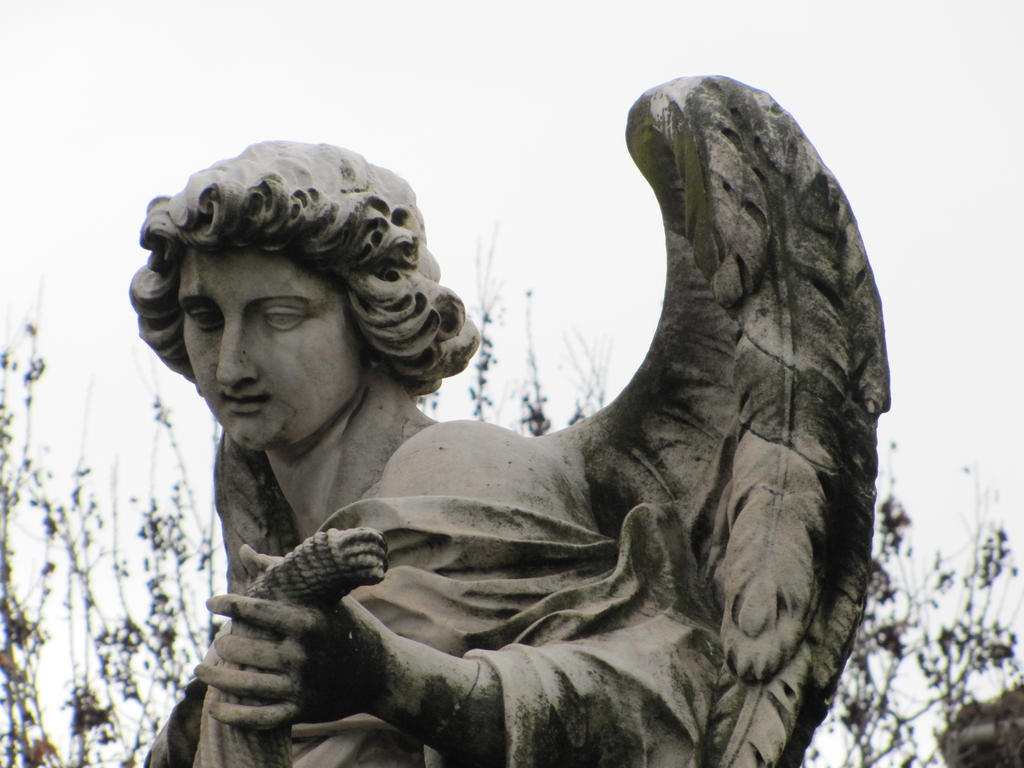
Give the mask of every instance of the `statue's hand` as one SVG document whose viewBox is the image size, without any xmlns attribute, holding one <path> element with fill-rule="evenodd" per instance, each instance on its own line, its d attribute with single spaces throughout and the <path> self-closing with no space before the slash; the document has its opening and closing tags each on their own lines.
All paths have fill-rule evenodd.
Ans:
<svg viewBox="0 0 1024 768">
<path fill-rule="evenodd" d="M 200 680 L 236 698 L 238 702 L 218 702 L 211 707 L 211 714 L 226 724 L 249 729 L 268 729 L 297 722 L 332 720 L 367 709 L 368 692 L 373 691 L 380 664 L 383 625 L 354 601 L 346 599 L 328 609 L 234 595 L 221 595 L 210 599 L 207 604 L 212 612 L 232 619 L 232 632 L 219 636 L 213 644 L 224 663 L 220 665 L 199 664 L 195 673 Z"/>
</svg>

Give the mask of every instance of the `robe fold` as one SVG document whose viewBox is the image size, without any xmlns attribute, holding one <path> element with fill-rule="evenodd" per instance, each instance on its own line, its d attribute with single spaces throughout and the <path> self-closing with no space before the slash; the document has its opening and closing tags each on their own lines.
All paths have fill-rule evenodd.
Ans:
<svg viewBox="0 0 1024 768">
<path fill-rule="evenodd" d="M 641 504 L 627 515 L 618 540 L 541 512 L 469 498 L 429 496 L 359 501 L 337 511 L 324 524 L 325 528 L 375 527 L 383 532 L 389 544 L 389 568 L 382 583 L 357 589 L 351 594 L 394 632 L 454 655 L 476 658 L 491 666 L 502 688 L 508 767 L 619 768 L 699 765 L 715 679 L 721 659 L 716 630 L 701 603 L 690 540 L 676 508 Z M 363 715 L 330 723 L 299 724 L 292 728 L 295 768 L 442 768 L 444 757 L 375 718 Z M 186 768 L 194 760 L 184 735 L 195 732 L 195 691 L 171 718 L 148 760 L 149 768 Z"/>
</svg>

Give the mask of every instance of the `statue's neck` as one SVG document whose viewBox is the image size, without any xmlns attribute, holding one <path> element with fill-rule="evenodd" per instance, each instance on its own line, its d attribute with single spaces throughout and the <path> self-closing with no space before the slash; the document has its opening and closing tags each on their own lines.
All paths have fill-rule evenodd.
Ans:
<svg viewBox="0 0 1024 768">
<path fill-rule="evenodd" d="M 390 458 L 403 442 L 433 422 L 416 408 L 414 401 L 403 388 L 382 372 L 371 370 L 364 386 L 346 411 L 340 413 L 311 446 L 299 454 L 267 452 L 269 462 L 284 495 L 294 512 L 299 538 L 307 538 L 337 509 L 372 494 Z"/>
</svg>

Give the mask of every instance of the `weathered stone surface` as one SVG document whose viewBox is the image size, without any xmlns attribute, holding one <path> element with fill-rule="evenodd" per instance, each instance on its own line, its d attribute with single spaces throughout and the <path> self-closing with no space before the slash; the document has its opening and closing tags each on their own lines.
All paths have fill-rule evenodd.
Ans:
<svg viewBox="0 0 1024 768">
<path fill-rule="evenodd" d="M 868 571 L 876 465 L 875 425 L 889 398 L 879 301 L 852 214 L 840 189 L 796 125 L 767 95 L 722 77 L 669 82 L 646 93 L 631 110 L 627 135 L 630 151 L 658 197 L 665 223 L 669 267 L 663 315 L 647 358 L 627 389 L 606 410 L 562 432 L 531 440 L 482 423 L 434 423 L 415 408 L 413 398 L 464 367 L 478 339 L 457 298 L 439 284 L 412 192 L 400 179 L 343 149 L 271 141 L 192 177 L 183 193 L 152 203 L 141 240 L 152 256 L 131 284 L 142 335 L 171 367 L 191 379 L 226 430 L 217 468 L 217 497 L 229 562 L 229 594 L 211 600 L 211 610 L 232 618 L 151 752 L 152 768 L 199 765 L 326 766 L 796 766 L 828 706 L 860 616 Z M 373 534 L 330 535 L 357 548 L 327 554 L 325 530 L 379 530 L 390 547 L 390 568 L 378 584 L 383 556 Z M 301 556 L 279 559 L 314 534 Z M 341 600 L 356 573 L 367 581 Z"/>
</svg>

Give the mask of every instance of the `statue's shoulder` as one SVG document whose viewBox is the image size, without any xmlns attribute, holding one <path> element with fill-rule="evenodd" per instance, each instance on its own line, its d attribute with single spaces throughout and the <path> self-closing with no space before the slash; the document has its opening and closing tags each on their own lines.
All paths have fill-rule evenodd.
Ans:
<svg viewBox="0 0 1024 768">
<path fill-rule="evenodd" d="M 387 464 L 378 489 L 378 496 L 444 495 L 478 498 L 493 502 L 526 506 L 591 526 L 592 522 L 584 479 L 582 458 L 577 452 L 557 442 L 522 436 L 507 429 L 477 421 L 454 421 L 433 424 L 407 440 L 395 453 Z"/>
</svg>

